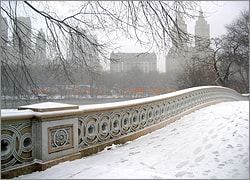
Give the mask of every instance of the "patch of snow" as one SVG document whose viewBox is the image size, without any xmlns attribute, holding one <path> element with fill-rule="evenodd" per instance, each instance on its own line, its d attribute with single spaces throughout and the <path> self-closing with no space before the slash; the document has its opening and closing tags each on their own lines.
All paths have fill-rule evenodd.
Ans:
<svg viewBox="0 0 250 180">
<path fill-rule="evenodd" d="M 96 110 L 100 108 L 114 108 L 127 106 L 131 106 L 137 104 L 148 103 L 154 101 L 162 100 L 168 98 L 184 94 L 190 92 L 203 89 L 206 88 L 221 88 L 225 89 L 225 87 L 211 86 L 201 86 L 197 87 L 194 87 L 177 91 L 165 94 L 154 96 L 143 98 L 136 99 L 124 101 L 108 103 L 100 104 L 82 105 L 79 106 L 79 109 L 86 110 L 84 109 L 91 110 Z"/>
<path fill-rule="evenodd" d="M 100 179 L 138 179 L 162 179 L 190 178 L 221 179 L 229 179 L 233 178 L 242 179 L 249 179 L 249 101 L 236 101 L 234 102 L 225 102 L 214 105 L 198 110 L 163 128 L 124 144 L 113 145 L 94 155 L 82 158 L 77 160 L 64 162 L 40 172 L 34 172 L 30 174 L 17 177 L 17 179 Z"/>
<path fill-rule="evenodd" d="M 63 108 L 76 106 L 77 105 L 67 104 L 62 103 L 50 102 L 45 102 L 41 103 L 33 104 L 25 106 L 21 106 L 19 107 L 27 108 L 42 109 L 58 108 Z"/>
<path fill-rule="evenodd" d="M 1 117 L 6 117 L 4 118 L 10 117 L 14 117 L 12 118 L 23 116 L 30 116 L 34 115 L 34 112 L 31 110 L 25 110 L 19 111 L 16 109 L 1 109 Z"/>
</svg>

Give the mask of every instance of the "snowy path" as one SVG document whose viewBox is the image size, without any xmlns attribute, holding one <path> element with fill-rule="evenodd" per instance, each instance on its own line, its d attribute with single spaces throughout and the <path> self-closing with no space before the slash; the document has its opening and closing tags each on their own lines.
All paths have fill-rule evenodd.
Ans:
<svg viewBox="0 0 250 180">
<path fill-rule="evenodd" d="M 204 108 L 188 115 L 166 127 L 122 145 L 114 145 L 97 154 L 70 162 L 61 163 L 46 170 L 41 172 L 35 172 L 31 174 L 20 176 L 17 178 L 32 179 L 37 179 L 42 178 L 47 179 L 66 179 L 109 178 L 144 178 L 156 179 L 165 178 L 201 178 L 212 179 L 219 178 L 228 179 L 232 178 L 249 179 L 249 101 L 241 101 L 239 102 L 226 102 Z"/>
</svg>

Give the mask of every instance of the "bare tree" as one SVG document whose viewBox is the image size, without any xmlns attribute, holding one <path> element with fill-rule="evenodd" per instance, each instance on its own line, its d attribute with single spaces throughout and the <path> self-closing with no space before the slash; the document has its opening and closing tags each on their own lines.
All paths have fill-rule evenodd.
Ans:
<svg viewBox="0 0 250 180">
<path fill-rule="evenodd" d="M 165 48 L 169 45 L 168 42 L 172 41 L 176 41 L 176 34 L 173 34 L 173 30 L 177 31 L 178 38 L 185 40 L 182 31 L 176 24 L 175 17 L 177 13 L 187 18 L 192 18 L 197 12 L 196 10 L 198 5 L 196 2 L 186 1 L 88 1 L 84 1 L 78 2 L 77 8 L 64 15 L 50 9 L 50 3 L 58 4 L 64 2 L 46 2 L 10 1 L 8 2 L 1 2 L 1 7 L 2 15 L 5 19 L 1 18 L 1 22 L 5 22 L 13 35 L 12 40 L 8 40 L 2 35 L 2 41 L 1 45 L 3 58 L 1 62 L 2 85 L 6 90 L 1 94 L 15 95 L 18 90 L 20 95 L 29 94 L 28 89 L 39 88 L 39 86 L 32 76 L 31 71 L 33 67 L 34 51 L 32 44 L 37 43 L 29 36 L 35 36 L 39 33 L 34 29 L 30 30 L 29 25 L 18 20 L 18 15 L 21 8 L 32 16 L 42 19 L 46 27 L 47 36 L 46 41 L 47 49 L 50 55 L 48 66 L 51 70 L 51 76 L 64 78 L 73 84 L 75 80 L 71 74 L 84 68 L 94 80 L 99 70 L 93 62 L 93 57 L 89 58 L 89 50 L 93 49 L 98 56 L 95 58 L 109 59 L 108 54 L 110 46 L 114 44 L 114 34 L 118 37 L 123 36 L 137 40 L 142 45 L 148 46 L 148 51 L 154 47 Z M 70 59 L 67 50 L 70 46 L 70 42 L 75 44 L 73 54 Z M 96 40 L 95 33 L 97 32 L 102 35 L 105 39 Z M 10 88 L 15 90 L 10 93 Z M 85 43 L 78 43 L 83 40 Z"/>
<path fill-rule="evenodd" d="M 205 58 L 195 56 L 195 53 L 193 54 L 192 59 L 184 68 L 184 73 L 181 77 L 185 81 L 181 81 L 181 85 L 185 87 L 200 85 L 210 85 L 214 83 L 218 85 L 232 88 L 242 93 L 247 93 L 249 90 L 249 25 L 249 20 L 248 11 L 243 11 L 240 17 L 236 19 L 230 24 L 226 26 L 227 31 L 225 35 L 224 35 L 219 38 L 211 38 L 211 45 L 214 51 L 210 51 L 209 56 Z M 205 52 L 210 49 L 205 47 L 199 51 Z"/>
<path fill-rule="evenodd" d="M 225 48 L 224 48 L 228 55 L 226 58 L 229 59 L 231 58 L 233 62 L 232 68 L 232 72 L 233 74 L 231 79 L 235 79 L 238 83 L 238 89 L 236 85 L 236 88 L 241 92 L 249 92 L 249 11 L 246 10 L 241 12 L 241 15 L 230 24 L 226 26 L 227 32 L 228 32 L 224 38 L 225 43 L 224 44 Z M 234 86 L 233 82 L 231 86 Z"/>
<path fill-rule="evenodd" d="M 183 63 L 182 69 L 183 67 L 183 72 L 179 74 L 178 81 L 178 87 L 181 88 L 186 88 L 198 86 L 207 85 L 215 85 L 216 74 L 214 73 L 213 64 L 214 66 L 213 59 L 214 52 L 208 47 L 204 47 L 204 46 L 197 49 L 195 49 L 192 53 L 191 59 L 184 64 Z"/>
<path fill-rule="evenodd" d="M 219 85 L 230 87 L 235 89 L 241 92 L 249 92 L 249 11 L 242 11 L 240 17 L 236 19 L 230 24 L 226 26 L 227 32 L 222 38 L 213 39 L 213 43 L 215 47 L 214 60 L 214 69 L 216 73 L 217 77 L 217 81 Z"/>
</svg>

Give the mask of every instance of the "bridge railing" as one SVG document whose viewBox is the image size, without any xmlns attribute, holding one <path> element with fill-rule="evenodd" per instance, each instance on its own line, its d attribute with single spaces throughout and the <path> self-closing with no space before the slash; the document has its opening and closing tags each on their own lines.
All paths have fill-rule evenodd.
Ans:
<svg viewBox="0 0 250 180">
<path fill-rule="evenodd" d="M 168 94 L 134 100 L 111 103 L 81 106 L 55 103 L 43 103 L 19 107 L 17 111 L 13 112 L 3 111 L 1 115 L 1 162 L 2 178 L 9 178 L 39 170 L 43 170 L 60 162 L 77 159 L 97 152 L 103 150 L 104 148 L 113 144 L 121 144 L 158 129 L 197 109 L 207 106 L 211 104 L 223 101 L 248 100 L 248 97 L 242 95 L 231 89 L 214 86 L 205 86 L 182 90 Z"/>
</svg>

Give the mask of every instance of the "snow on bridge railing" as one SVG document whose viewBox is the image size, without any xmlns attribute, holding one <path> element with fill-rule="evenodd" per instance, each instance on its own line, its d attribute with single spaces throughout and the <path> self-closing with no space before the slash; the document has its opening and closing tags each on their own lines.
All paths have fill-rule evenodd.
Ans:
<svg viewBox="0 0 250 180">
<path fill-rule="evenodd" d="M 242 100 L 248 100 L 248 97 L 242 95 L 231 89 L 214 86 L 205 86 L 186 89 L 162 95 L 134 100 L 103 104 L 87 105 L 81 106 L 49 102 L 18 107 L 18 111 L 10 112 L 2 110 L 1 117 L 1 162 L 2 178 L 9 178 L 39 170 L 43 170 L 60 162 L 76 159 L 95 153 L 102 150 L 106 147 L 115 144 L 125 143 L 155 130 L 161 128 L 174 121 L 182 116 L 195 110 L 221 101 Z"/>
</svg>

